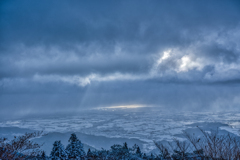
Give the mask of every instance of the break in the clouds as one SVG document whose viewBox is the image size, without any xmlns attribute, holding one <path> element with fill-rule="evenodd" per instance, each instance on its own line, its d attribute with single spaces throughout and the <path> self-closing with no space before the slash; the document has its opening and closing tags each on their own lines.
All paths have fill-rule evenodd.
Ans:
<svg viewBox="0 0 240 160">
<path fill-rule="evenodd" d="M 176 109 L 235 109 L 240 106 L 240 5 L 239 1 L 216 1 L 212 0 L 202 1 L 174 1 L 170 0 L 162 1 L 57 1 L 10 1 L 0 1 L 0 106 L 2 111 L 7 112 L 25 114 L 39 112 L 50 112 L 119 105 L 144 105 L 166 107 Z"/>
</svg>

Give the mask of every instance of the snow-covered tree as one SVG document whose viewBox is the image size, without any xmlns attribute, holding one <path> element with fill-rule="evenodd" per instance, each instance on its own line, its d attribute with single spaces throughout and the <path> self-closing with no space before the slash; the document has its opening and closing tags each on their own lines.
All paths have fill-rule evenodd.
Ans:
<svg viewBox="0 0 240 160">
<path fill-rule="evenodd" d="M 41 154 L 40 158 L 38 159 L 45 160 L 47 159 L 46 153 L 45 155 L 45 151 L 44 150 Z"/>
<path fill-rule="evenodd" d="M 89 147 L 87 154 L 88 157 L 93 157 L 93 153 L 91 151 Z"/>
<path fill-rule="evenodd" d="M 147 159 L 147 157 L 146 153 L 144 153 L 142 158 L 145 159 Z"/>
<path fill-rule="evenodd" d="M 61 141 L 55 141 L 53 145 L 53 146 L 50 156 L 52 160 L 63 160 L 68 159 L 68 156 L 64 148 L 64 147 L 61 143 Z"/>
<path fill-rule="evenodd" d="M 142 155 L 141 151 L 138 145 L 136 152 L 136 155 L 140 157 L 142 156 Z"/>
<path fill-rule="evenodd" d="M 75 133 L 73 133 L 69 139 L 70 144 L 68 144 L 68 146 L 66 148 L 67 153 L 69 158 L 82 159 L 80 158 L 86 155 L 84 149 L 83 150 L 83 145 L 79 139 L 77 137 Z"/>
<path fill-rule="evenodd" d="M 97 152 L 96 156 L 97 158 L 102 160 L 105 159 L 109 159 L 109 151 L 102 148 L 102 149 Z M 110 157 L 110 159 L 111 159 L 111 158 Z"/>
<path fill-rule="evenodd" d="M 129 151 L 133 149 L 128 149 L 127 143 L 126 142 L 122 145 L 124 146 L 116 144 L 112 146 L 111 147 L 110 154 L 112 158 L 121 159 L 129 159 L 129 157 L 131 154 Z"/>
<path fill-rule="evenodd" d="M 122 149 L 125 154 L 124 157 L 128 156 L 129 155 L 129 151 L 126 141 L 123 145 L 123 148 Z"/>
<path fill-rule="evenodd" d="M 123 149 L 127 151 L 128 151 L 128 147 L 126 141 L 123 145 Z"/>
<path fill-rule="evenodd" d="M 151 153 L 149 160 L 154 160 L 155 158 L 155 156 Z"/>
</svg>

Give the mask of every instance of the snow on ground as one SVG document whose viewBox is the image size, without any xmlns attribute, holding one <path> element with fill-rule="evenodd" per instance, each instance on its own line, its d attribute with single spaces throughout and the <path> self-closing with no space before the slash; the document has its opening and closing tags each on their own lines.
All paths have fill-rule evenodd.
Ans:
<svg viewBox="0 0 240 160">
<path fill-rule="evenodd" d="M 94 136 L 96 141 L 81 140 L 90 146 L 98 146 L 94 148 L 100 149 L 98 143 L 102 145 L 106 144 L 106 141 L 119 142 L 115 139 L 129 140 L 134 139 L 132 140 L 138 139 L 137 143 L 142 146 L 142 149 L 147 152 L 152 150 L 155 148 L 153 140 L 161 141 L 165 140 L 169 141 L 174 137 L 182 138 L 181 135 L 183 130 L 194 132 L 198 132 L 196 126 L 202 127 L 204 129 L 209 131 L 217 127 L 222 130 L 238 135 L 240 127 L 240 113 L 234 112 L 217 112 L 213 113 L 209 112 L 167 112 L 157 108 L 137 108 L 117 109 L 91 110 L 82 112 L 74 115 L 58 116 L 50 116 L 42 118 L 34 118 L 0 121 L 0 127 L 13 127 L 23 129 L 38 130 L 42 130 L 46 133 L 53 133 L 70 134 L 70 132 L 75 132 L 86 135 L 85 138 L 89 138 L 88 136 Z M 6 129 L 2 128 L 0 131 L 0 136 L 6 135 Z M 106 137 L 106 139 L 104 143 L 99 143 L 101 137 Z M 108 145 L 102 146 L 106 148 L 111 146 L 110 142 Z"/>
</svg>

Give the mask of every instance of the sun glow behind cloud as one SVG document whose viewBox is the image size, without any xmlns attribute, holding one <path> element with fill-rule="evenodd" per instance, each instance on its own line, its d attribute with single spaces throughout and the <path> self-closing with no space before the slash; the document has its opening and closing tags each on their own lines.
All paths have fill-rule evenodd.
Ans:
<svg viewBox="0 0 240 160">
<path fill-rule="evenodd" d="M 146 105 L 138 104 L 134 104 L 132 105 L 127 105 L 115 106 L 103 107 L 99 107 L 96 109 L 130 109 L 137 108 L 148 107 Z"/>
<path fill-rule="evenodd" d="M 201 64 L 197 62 L 192 60 L 189 56 L 186 55 L 184 56 L 180 59 L 181 63 L 180 61 L 181 65 L 180 64 L 179 69 L 176 71 L 179 72 L 186 72 L 194 68 L 199 69 L 197 70 L 201 70 L 203 68 Z"/>
<path fill-rule="evenodd" d="M 163 61 L 164 60 L 170 57 L 171 50 L 167 50 L 163 52 L 163 56 L 162 57 L 158 59 L 157 64 L 158 65 L 162 63 Z"/>
</svg>

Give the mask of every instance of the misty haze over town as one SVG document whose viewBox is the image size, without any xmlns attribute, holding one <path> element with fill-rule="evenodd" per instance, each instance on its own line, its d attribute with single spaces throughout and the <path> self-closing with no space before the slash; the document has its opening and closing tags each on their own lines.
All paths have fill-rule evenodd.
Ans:
<svg viewBox="0 0 240 160">
<path fill-rule="evenodd" d="M 70 136 L 77 136 L 81 141 L 86 154 L 89 148 L 93 150 L 110 149 L 112 145 L 127 142 L 128 146 L 138 145 L 143 153 L 159 155 L 157 142 L 164 144 L 177 139 L 181 141 L 186 141 L 185 134 L 201 135 L 199 129 L 204 133 L 210 133 L 214 130 L 218 130 L 220 135 L 230 135 L 239 138 L 240 122 L 240 0 L 234 0 L 143 0 L 123 0 L 83 1 L 74 0 L 70 1 L 62 0 L 1 0 L 0 5 L 0 137 L 5 137 L 10 140 L 15 136 L 41 131 L 45 134 L 33 139 L 37 143 L 45 143 L 42 147 L 46 154 L 50 155 L 54 141 L 59 140 L 66 148 Z M 0 140 L 0 158 L 1 156 L 1 138 Z"/>
</svg>

